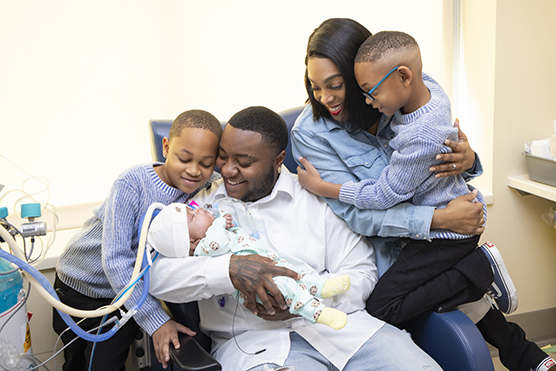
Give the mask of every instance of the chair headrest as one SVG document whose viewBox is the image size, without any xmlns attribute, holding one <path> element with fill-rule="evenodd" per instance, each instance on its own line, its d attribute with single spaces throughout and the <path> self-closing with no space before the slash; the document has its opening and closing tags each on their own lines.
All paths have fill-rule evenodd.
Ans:
<svg viewBox="0 0 556 371">
<path fill-rule="evenodd" d="M 162 141 L 164 137 L 168 137 L 173 120 L 166 119 L 149 120 L 149 128 L 151 148 L 152 160 L 158 162 L 165 162 L 165 158 L 163 156 Z M 305 106 L 298 106 L 300 107 L 295 107 L 279 112 L 279 113 L 285 121 L 288 127 L 288 132 L 290 132 L 297 118 Z M 296 173 L 297 164 L 292 155 L 291 144 L 288 140 L 288 145 L 286 149 L 286 157 L 283 164 L 288 168 L 291 173 Z M 226 123 L 222 123 L 223 128 Z"/>
</svg>

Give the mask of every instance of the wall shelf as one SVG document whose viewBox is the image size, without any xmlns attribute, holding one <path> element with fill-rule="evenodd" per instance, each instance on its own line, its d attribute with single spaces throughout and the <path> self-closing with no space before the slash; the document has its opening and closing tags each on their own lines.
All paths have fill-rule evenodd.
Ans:
<svg viewBox="0 0 556 371">
<path fill-rule="evenodd" d="M 512 188 L 516 189 L 520 195 L 533 195 L 547 199 L 551 201 L 556 202 L 556 187 L 537 182 L 530 180 L 528 175 L 521 175 L 511 176 L 507 178 L 507 185 Z"/>
</svg>

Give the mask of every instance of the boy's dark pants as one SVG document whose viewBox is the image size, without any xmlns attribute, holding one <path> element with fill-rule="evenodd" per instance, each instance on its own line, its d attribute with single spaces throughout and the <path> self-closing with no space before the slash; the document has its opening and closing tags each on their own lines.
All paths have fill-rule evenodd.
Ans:
<svg viewBox="0 0 556 371">
<path fill-rule="evenodd" d="M 92 370 L 97 371 L 116 370 L 114 371 L 125 370 L 125 362 L 129 352 L 129 348 L 139 328 L 133 317 L 109 339 L 101 342 L 97 342 L 93 357 Z M 91 353 L 93 344 L 80 338 L 64 349 L 65 362 L 63 366 L 63 371 L 88 371 Z M 74 308 L 92 310 L 111 303 L 114 299 L 94 299 L 81 294 L 63 283 L 56 277 L 54 288 L 63 303 Z M 68 327 L 59 314 L 57 310 L 53 308 L 53 329 L 59 335 Z M 99 326 L 103 317 L 89 318 L 78 325 L 86 331 Z M 68 330 L 62 336 L 63 344 L 67 344 L 76 337 L 74 331 Z M 102 332 L 108 331 L 112 326 L 112 324 L 103 328 Z M 119 311 L 111 313 L 107 318 L 117 314 L 120 318 Z M 72 318 L 77 321 L 82 318 Z M 91 333 L 96 334 L 97 330 Z"/>
<path fill-rule="evenodd" d="M 438 239 L 431 242 L 424 240 L 409 240 L 394 263 L 380 278 L 367 302 L 367 309 L 370 314 L 394 325 L 402 323 L 422 313 L 442 307 L 446 310 L 454 309 L 461 304 L 478 300 L 484 295 L 493 280 L 493 272 L 488 260 L 482 251 L 476 248 L 480 236 L 475 236 L 471 238 L 460 240 L 450 240 Z"/>
<path fill-rule="evenodd" d="M 402 249 L 399 257 L 380 279 L 367 302 L 367 311 L 372 315 L 389 323 L 402 327 L 404 322 L 424 312 L 441 309 L 452 310 L 461 304 L 478 300 L 484 295 L 493 280 L 493 273 L 489 261 L 481 250 L 475 248 L 480 237 L 476 236 L 465 240 L 435 240 L 431 241 L 408 240 L 408 244 Z M 502 364 L 512 371 L 528 371 L 531 367 L 533 371 L 547 355 L 534 343 L 527 340 L 524 331 L 516 324 L 507 322 L 505 316 L 497 309 L 493 308 L 477 323 L 477 327 L 487 342 L 498 348 Z"/>
<path fill-rule="evenodd" d="M 511 371 L 525 371 L 534 370 L 548 355 L 543 351 L 533 342 L 527 340 L 524 330 L 516 324 L 507 321 L 503 313 L 494 308 L 487 312 L 487 313 L 476 325 L 486 341 L 498 349 L 501 363 Z"/>
</svg>

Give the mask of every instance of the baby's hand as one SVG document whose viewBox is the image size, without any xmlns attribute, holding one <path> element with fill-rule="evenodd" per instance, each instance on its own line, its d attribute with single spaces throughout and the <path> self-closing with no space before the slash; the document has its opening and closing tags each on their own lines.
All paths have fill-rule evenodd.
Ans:
<svg viewBox="0 0 556 371">
<path fill-rule="evenodd" d="M 225 221 L 226 219 L 226 229 L 229 229 L 233 227 L 234 226 L 233 219 L 231 215 L 231 214 L 228 213 L 224 215 Z"/>
</svg>

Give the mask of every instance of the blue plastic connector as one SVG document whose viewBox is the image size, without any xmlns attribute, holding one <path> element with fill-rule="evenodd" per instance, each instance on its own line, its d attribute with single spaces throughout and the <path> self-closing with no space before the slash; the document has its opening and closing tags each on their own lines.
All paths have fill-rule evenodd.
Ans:
<svg viewBox="0 0 556 371">
<path fill-rule="evenodd" d="M 21 217 L 24 218 L 37 218 L 41 216 L 41 208 L 40 203 L 29 203 L 27 204 L 22 204 L 21 207 Z"/>
</svg>

